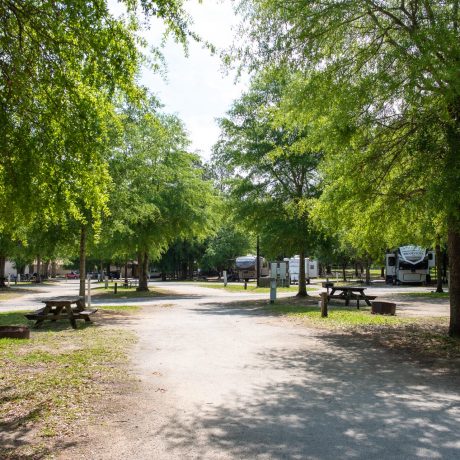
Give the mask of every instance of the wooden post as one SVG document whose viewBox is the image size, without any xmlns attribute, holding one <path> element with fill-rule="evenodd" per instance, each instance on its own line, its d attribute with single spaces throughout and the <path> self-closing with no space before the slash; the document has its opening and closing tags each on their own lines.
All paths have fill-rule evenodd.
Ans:
<svg viewBox="0 0 460 460">
<path fill-rule="evenodd" d="M 244 289 L 247 290 L 247 284 L 248 280 L 246 278 L 244 281 Z"/>
<path fill-rule="evenodd" d="M 328 317 L 328 294 L 324 292 L 320 294 L 321 296 L 321 317 Z"/>
<path fill-rule="evenodd" d="M 87 302 L 88 308 L 91 308 L 91 275 L 88 275 L 87 278 Z"/>
<path fill-rule="evenodd" d="M 270 281 L 270 303 L 273 304 L 275 303 L 276 297 L 277 282 L 277 278 L 271 278 Z"/>
<path fill-rule="evenodd" d="M 114 284 L 114 294 L 117 294 L 117 281 L 115 281 Z"/>
<path fill-rule="evenodd" d="M 260 253 L 259 234 L 257 237 L 256 257 L 256 286 L 259 287 L 260 287 Z"/>
</svg>

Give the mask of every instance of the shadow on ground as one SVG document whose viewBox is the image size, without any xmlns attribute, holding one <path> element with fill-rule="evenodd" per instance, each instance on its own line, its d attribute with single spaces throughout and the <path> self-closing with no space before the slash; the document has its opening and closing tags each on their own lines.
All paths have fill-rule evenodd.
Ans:
<svg viewBox="0 0 460 460">
<path fill-rule="evenodd" d="M 460 457 L 460 436 L 457 429 L 460 419 L 459 377 L 434 374 L 432 369 L 421 367 L 377 348 L 339 335 L 330 334 L 320 338 L 323 346 L 311 351 L 307 349 L 273 348 L 259 355 L 259 360 L 276 378 L 261 383 L 254 382 L 250 397 L 241 396 L 237 389 L 227 397 L 227 403 L 217 406 L 197 407 L 187 415 L 179 413 L 156 431 L 155 435 L 167 440 L 170 453 L 192 449 L 199 458 L 213 450 L 227 453 L 233 458 L 333 459 L 340 458 L 392 459 L 433 458 L 456 459 Z"/>
</svg>

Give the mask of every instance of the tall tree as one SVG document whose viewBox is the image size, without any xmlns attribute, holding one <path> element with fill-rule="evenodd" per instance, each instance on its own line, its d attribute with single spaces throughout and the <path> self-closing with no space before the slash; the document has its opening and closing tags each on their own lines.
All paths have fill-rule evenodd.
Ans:
<svg viewBox="0 0 460 460">
<path fill-rule="evenodd" d="M 158 258 L 174 240 L 206 236 L 213 231 L 212 205 L 215 200 L 210 182 L 203 180 L 198 158 L 194 155 L 187 152 L 188 141 L 182 124 L 176 117 L 158 114 L 156 108 L 156 101 L 151 100 L 139 108 L 129 107 L 123 113 L 124 136 L 122 148 L 114 152 L 111 162 L 111 172 L 115 186 L 112 196 L 110 228 L 111 236 L 119 254 L 137 254 L 140 271 L 139 289 L 146 291 L 149 261 Z"/>
<path fill-rule="evenodd" d="M 251 49 L 239 50 L 253 66 L 270 59 L 291 66 L 303 74 L 291 100 L 296 102 L 295 116 L 303 118 L 315 126 L 321 144 L 328 153 L 325 169 L 331 189 L 342 191 L 341 195 L 370 206 L 375 214 L 395 222 L 401 209 L 409 219 L 405 225 L 416 224 L 417 213 L 428 212 L 434 235 L 446 233 L 448 242 L 450 273 L 451 335 L 460 335 L 460 190 L 456 185 L 460 176 L 460 77 L 458 66 L 460 55 L 459 0 L 435 1 L 414 0 L 409 2 L 390 0 L 364 0 L 332 2 L 312 1 L 304 3 L 288 0 L 282 3 L 274 1 L 250 0 L 243 2 L 248 12 L 247 34 L 252 38 Z"/>
<path fill-rule="evenodd" d="M 265 236 L 263 240 L 264 247 L 279 255 L 280 248 L 292 255 L 298 253 L 303 261 L 308 251 L 312 251 L 314 247 L 315 233 L 308 218 L 310 201 L 318 195 L 318 179 L 317 168 L 321 155 L 318 150 L 312 150 L 308 144 L 308 130 L 299 124 L 279 122 L 281 100 L 291 77 L 289 72 L 284 69 L 276 70 L 267 68 L 252 80 L 251 89 L 234 103 L 227 117 L 219 121 L 222 132 L 221 140 L 216 146 L 213 158 L 215 162 L 226 165 L 233 170 L 231 189 L 237 214 L 248 229 Z M 303 296 L 307 295 L 305 283 L 305 267 L 302 262 L 300 266 L 298 295 Z"/>
</svg>

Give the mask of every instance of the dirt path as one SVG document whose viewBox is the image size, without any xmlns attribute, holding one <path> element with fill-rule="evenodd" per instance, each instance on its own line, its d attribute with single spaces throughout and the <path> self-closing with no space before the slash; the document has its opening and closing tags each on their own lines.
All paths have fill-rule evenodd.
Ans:
<svg viewBox="0 0 460 460">
<path fill-rule="evenodd" d="M 98 426 L 90 427 L 88 441 L 61 454 L 62 459 L 323 459 L 351 458 L 380 459 L 460 458 L 460 394 L 458 377 L 429 366 L 406 361 L 394 354 L 371 348 L 351 338 L 312 330 L 249 309 L 227 308 L 224 303 L 236 297 L 225 293 L 210 294 L 207 290 L 173 302 L 174 306 L 158 307 L 160 303 L 171 304 L 166 299 L 143 309 L 143 314 L 130 322 L 141 338 L 133 354 L 134 372 L 140 381 L 139 392 L 123 396 L 119 412 Z"/>
</svg>

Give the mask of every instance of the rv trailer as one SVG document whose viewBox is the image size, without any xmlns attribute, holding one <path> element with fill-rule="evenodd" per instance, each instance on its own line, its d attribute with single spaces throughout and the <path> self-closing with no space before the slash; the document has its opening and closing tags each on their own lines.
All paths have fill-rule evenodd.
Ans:
<svg viewBox="0 0 460 460">
<path fill-rule="evenodd" d="M 288 259 L 289 263 L 289 268 L 290 280 L 291 284 L 298 284 L 299 280 L 299 266 L 300 256 L 295 256 L 292 258 Z M 310 280 L 312 278 L 318 278 L 318 261 L 309 258 L 305 258 L 305 276 L 306 280 Z"/>
<path fill-rule="evenodd" d="M 430 268 L 435 266 L 435 253 L 419 246 L 410 245 L 397 248 L 394 252 L 387 253 L 385 258 L 386 274 L 386 284 L 415 283 L 425 283 L 430 281 Z"/>
<path fill-rule="evenodd" d="M 235 261 L 235 265 L 238 276 L 240 281 L 243 280 L 257 279 L 257 256 L 247 255 L 249 256 L 245 256 L 237 257 Z M 263 257 L 259 257 L 260 275 L 261 277 L 265 277 L 269 275 L 269 269 L 267 261 Z"/>
</svg>

